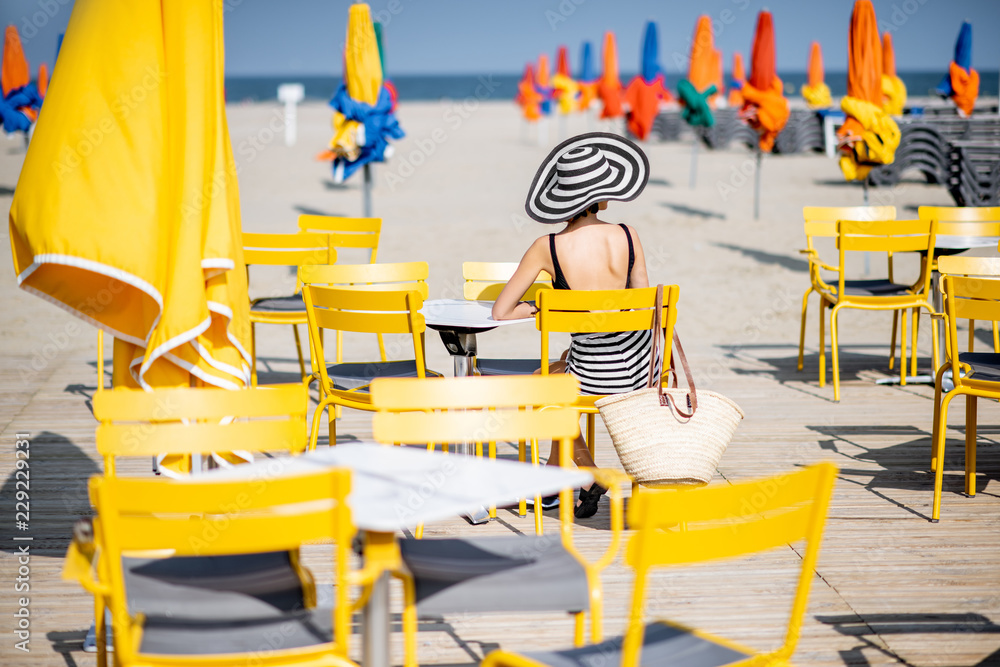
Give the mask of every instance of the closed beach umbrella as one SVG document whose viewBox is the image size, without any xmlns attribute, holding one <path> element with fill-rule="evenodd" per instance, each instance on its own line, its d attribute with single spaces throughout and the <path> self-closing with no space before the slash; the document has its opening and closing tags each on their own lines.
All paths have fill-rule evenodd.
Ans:
<svg viewBox="0 0 1000 667">
<path fill-rule="evenodd" d="M 751 69 L 749 77 L 742 89 L 744 101 L 742 115 L 753 128 L 758 132 L 760 149 L 764 152 L 771 152 L 777 136 L 786 124 L 789 116 L 789 105 L 783 94 L 783 83 L 776 74 L 775 40 L 772 14 L 767 11 L 761 11 L 758 16 L 751 56 Z"/>
<path fill-rule="evenodd" d="M 712 85 L 719 91 L 722 84 L 719 74 L 721 66 L 721 54 L 715 49 L 711 18 L 704 14 L 697 21 L 692 41 L 689 63 L 688 80 L 697 92 L 704 92 Z M 714 93 L 709 99 L 710 106 L 714 106 Z"/>
<path fill-rule="evenodd" d="M 15 26 L 9 24 L 5 31 L 2 62 L 0 62 L 0 89 L 3 93 L 0 97 L 0 118 L 7 133 L 18 131 L 27 133 L 36 118 L 42 101 L 35 85 L 31 83 L 28 63 L 25 57 L 19 35 Z"/>
<path fill-rule="evenodd" d="M 733 64 L 729 94 L 729 105 L 733 107 L 742 107 L 743 101 L 742 88 L 746 81 L 744 63 L 742 54 L 738 52 L 734 52 L 733 57 Z"/>
<path fill-rule="evenodd" d="M 532 66 L 530 63 L 526 65 L 522 78 L 518 84 L 518 91 L 515 100 L 521 108 L 525 119 L 531 121 L 537 121 L 541 116 L 540 103 L 542 99 L 541 94 L 537 91 L 535 83 L 535 74 Z"/>
<path fill-rule="evenodd" d="M 568 50 L 567 46 L 560 46 L 557 53 L 557 65 L 556 72 L 551 81 L 554 95 L 558 103 L 558 109 L 561 114 L 568 114 L 576 110 L 579 91 L 579 86 L 572 78 L 569 61 Z"/>
<path fill-rule="evenodd" d="M 47 64 L 43 63 L 39 66 L 37 81 L 37 88 L 39 96 L 44 99 L 47 91 L 49 76 Z"/>
<path fill-rule="evenodd" d="M 651 21 L 646 24 L 641 55 L 641 71 L 629 84 L 625 92 L 625 102 L 629 108 L 627 114 L 627 129 L 642 141 L 648 136 L 658 112 L 661 101 L 670 101 L 672 97 L 666 88 L 665 75 L 659 63 L 657 29 L 655 23 Z"/>
<path fill-rule="evenodd" d="M 841 108 L 847 115 L 845 122 L 838 130 L 841 143 L 840 167 L 847 180 L 864 180 L 873 166 L 892 163 L 900 138 L 899 126 L 882 108 L 882 52 L 875 12 L 870 0 L 856 0 L 852 14 L 849 33 L 847 95 L 841 100 Z"/>
<path fill-rule="evenodd" d="M 392 95 L 383 84 L 383 75 L 377 40 L 369 6 L 363 3 L 350 5 L 344 56 L 344 79 L 329 103 L 334 110 L 334 136 L 329 145 L 336 157 L 333 162 L 334 182 L 342 182 L 363 166 L 384 160 L 389 139 L 399 139 L 405 135 L 392 112 L 393 102 Z M 364 215 L 370 216 L 369 175 L 365 183 Z"/>
<path fill-rule="evenodd" d="M 48 90 L 46 106 L 23 164 L 9 216 L 14 266 L 20 286 L 115 336 L 115 385 L 151 388 L 207 385 L 235 389 L 249 384 L 249 319 L 237 182 L 223 99 L 223 4 L 191 0 L 136 2 L 129 0 L 95 0 L 75 4 L 63 45 L 63 58 Z"/>
<path fill-rule="evenodd" d="M 972 44 L 972 25 L 967 21 L 962 24 L 955 44 L 954 57 L 949 66 L 949 70 L 935 91 L 944 97 L 951 98 L 961 113 L 966 116 L 971 116 L 979 90 L 979 73 L 971 67 Z"/>
<path fill-rule="evenodd" d="M 808 63 L 808 80 L 806 85 L 802 86 L 801 93 L 810 108 L 815 109 L 824 109 L 832 106 L 832 100 L 829 88 L 824 80 L 824 71 L 821 48 L 819 43 L 814 41 L 811 45 Z"/>
<path fill-rule="evenodd" d="M 536 77 L 536 87 L 539 93 L 542 97 L 540 108 L 543 115 L 549 115 L 551 112 L 551 102 L 553 98 L 553 92 L 549 62 L 547 55 L 543 53 L 539 57 L 535 71 Z"/>
<path fill-rule="evenodd" d="M 597 94 L 603 104 L 600 119 L 606 119 L 617 118 L 623 115 L 623 89 L 620 79 L 615 35 L 611 32 L 606 32 L 604 37 L 603 54 L 603 68 L 601 77 L 598 83 Z"/>
<path fill-rule="evenodd" d="M 580 92 L 578 106 L 581 111 L 586 110 L 590 108 L 597 96 L 598 79 L 594 62 L 591 43 L 588 40 L 582 43 L 581 56 L 581 62 L 579 74 L 577 78 L 577 82 Z"/>
<path fill-rule="evenodd" d="M 897 75 L 896 70 L 894 51 L 891 33 L 887 31 L 883 34 L 882 49 L 883 74 L 881 79 L 883 98 L 883 109 L 891 115 L 902 115 L 906 104 L 907 94 L 905 85 Z"/>
</svg>

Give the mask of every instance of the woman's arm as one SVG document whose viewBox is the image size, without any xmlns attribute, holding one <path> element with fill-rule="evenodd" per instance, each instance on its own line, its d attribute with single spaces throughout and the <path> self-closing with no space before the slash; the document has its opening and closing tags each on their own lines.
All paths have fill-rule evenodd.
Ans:
<svg viewBox="0 0 1000 667">
<path fill-rule="evenodd" d="M 535 281 L 541 271 L 546 269 L 546 261 L 548 250 L 545 241 L 548 237 L 542 237 L 533 243 L 522 258 L 516 270 L 499 295 L 492 308 L 492 316 L 494 320 L 516 319 L 530 317 L 538 310 L 534 305 L 520 300 Z"/>
<path fill-rule="evenodd" d="M 634 288 L 644 288 L 649 286 L 647 271 L 642 245 L 639 239 L 638 233 L 630 226 L 628 226 L 633 240 L 635 259 L 630 277 L 630 285 Z"/>
</svg>

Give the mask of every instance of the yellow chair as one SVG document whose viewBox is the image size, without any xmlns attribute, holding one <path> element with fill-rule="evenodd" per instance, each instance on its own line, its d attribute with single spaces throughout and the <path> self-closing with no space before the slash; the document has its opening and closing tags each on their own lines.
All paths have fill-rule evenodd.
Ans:
<svg viewBox="0 0 1000 667">
<path fill-rule="evenodd" d="M 656 296 L 656 287 L 614 290 L 540 290 L 536 296 L 536 325 L 541 333 L 541 361 L 549 360 L 549 336 L 555 332 L 580 334 L 622 332 L 651 329 Z M 663 352 L 665 380 L 670 363 L 679 286 L 664 286 L 662 320 L 660 324 L 666 336 Z M 578 410 L 587 415 L 587 445 L 593 456 L 595 447 L 595 418 L 598 411 L 594 403 L 603 395 L 581 394 L 575 404 Z M 548 363 L 541 363 L 541 375 L 549 375 Z"/>
<path fill-rule="evenodd" d="M 463 291 L 465 300 L 495 301 L 519 264 L 511 262 L 463 262 L 463 276 L 464 282 Z M 539 370 L 538 360 L 531 358 L 477 358 L 475 371 L 481 375 L 508 375 L 531 374 Z M 542 289 L 551 289 L 551 277 L 543 271 L 521 299 L 534 300 L 538 291 Z"/>
<path fill-rule="evenodd" d="M 150 391 L 123 388 L 98 390 L 93 399 L 93 411 L 99 423 L 96 433 L 97 452 L 103 457 L 105 476 L 116 477 L 119 458 L 136 457 L 146 460 L 159 454 L 206 455 L 237 443 L 239 450 L 253 452 L 285 451 L 296 455 L 306 449 L 308 396 L 306 386 L 297 383 L 236 390 L 213 388 L 173 388 Z M 137 613 L 162 613 L 180 618 L 192 605 L 203 614 L 220 614 L 236 601 L 253 606 L 255 602 L 242 593 L 247 580 L 253 580 L 258 592 L 282 601 L 286 608 L 307 608 L 315 606 L 316 595 L 311 573 L 300 565 L 296 550 L 219 557 L 177 559 L 158 554 L 132 554 L 120 563 L 128 585 L 129 602 Z M 90 586 L 90 566 L 77 566 L 75 577 L 95 595 L 99 663 L 105 665 L 104 644 L 105 593 Z M 76 539 L 70 553 L 77 558 L 94 561 L 93 540 Z M 228 570 L 240 574 L 243 579 L 227 577 Z"/>
<path fill-rule="evenodd" d="M 901 331 L 900 384 L 906 385 L 906 310 L 924 308 L 931 314 L 935 312 L 930 301 L 930 264 L 933 260 L 935 233 L 935 223 L 931 221 L 910 220 L 904 221 L 854 221 L 842 220 L 837 223 L 839 256 L 838 282 L 835 288 L 821 291 L 821 308 L 831 308 L 831 331 L 833 362 L 834 400 L 840 401 L 839 372 L 838 314 L 844 308 L 903 311 Z M 884 252 L 888 255 L 904 252 L 919 252 L 925 254 L 920 277 L 914 285 L 899 284 L 886 280 L 864 281 L 848 281 L 845 276 L 846 256 L 848 252 Z M 934 368 L 939 364 L 936 346 L 932 346 Z M 912 345 L 914 358 L 916 354 L 916 326 L 914 325 Z M 824 364 L 825 350 L 821 349 L 820 361 L 822 369 Z M 936 337 L 937 323 L 932 320 L 933 333 Z M 820 330 L 823 337 L 822 318 Z"/>
<path fill-rule="evenodd" d="M 298 217 L 298 227 L 300 231 L 327 234 L 330 239 L 330 246 L 336 249 L 367 249 L 369 253 L 369 263 L 375 263 L 380 239 L 382 220 L 378 218 L 357 218 L 303 214 Z"/>
<path fill-rule="evenodd" d="M 324 284 L 338 282 L 336 269 L 345 267 L 308 267 L 299 269 L 307 311 L 312 360 L 320 381 L 320 401 L 314 413 L 309 444 L 310 449 L 317 447 L 319 418 L 327 407 L 336 406 L 372 411 L 369 383 L 377 377 L 422 377 L 441 374 L 426 368 L 424 349 L 425 320 L 420 312 L 426 292 L 426 284 L 393 289 L 393 284 L 358 285 L 330 287 Z M 384 351 L 379 361 L 333 363 L 328 367 L 325 361 L 323 330 L 346 332 L 410 335 L 414 357 L 406 360 L 387 360 Z M 336 409 L 331 409 L 328 416 L 330 446 L 336 445 Z M 402 265 L 375 265 L 355 265 L 368 271 L 374 276 L 381 270 L 403 269 Z"/>
<path fill-rule="evenodd" d="M 340 287 L 346 289 L 401 290 L 417 289 L 424 300 L 428 298 L 429 290 L 426 283 L 429 273 L 429 265 L 425 262 L 402 262 L 398 263 L 368 264 L 312 265 L 307 271 L 298 273 L 300 285 L 305 283 Z M 335 361 L 340 364 L 343 360 L 343 339 L 338 332 L 334 332 L 335 340 Z M 378 342 L 381 361 L 387 361 L 383 335 L 379 332 L 376 336 Z M 314 377 L 318 379 L 319 367 L 313 364 L 312 371 Z"/>
<path fill-rule="evenodd" d="M 946 360 L 936 374 L 933 431 L 934 452 L 931 465 L 936 477 L 931 521 L 937 522 L 940 518 L 944 453 L 947 436 L 947 418 L 949 403 L 958 395 L 966 396 L 965 447 L 965 493 L 975 497 L 977 418 L 978 397 L 1000 399 L 1000 352 L 995 343 L 994 352 L 977 353 L 973 351 L 974 320 L 991 321 L 995 325 L 1000 319 L 1000 258 L 940 257 L 937 264 L 942 275 L 941 289 L 944 296 L 946 339 Z M 957 319 L 969 319 L 969 352 L 959 352 L 957 326 Z M 950 371 L 954 388 L 942 397 L 943 390 L 942 384 L 946 371 Z"/>
<path fill-rule="evenodd" d="M 620 485 L 630 480 L 623 472 L 588 468 L 598 482 L 610 489 L 611 509 L 611 543 L 598 560 L 589 563 L 574 545 L 572 536 L 574 499 L 571 488 L 560 491 L 560 540 L 544 536 L 523 536 L 401 540 L 402 559 L 413 580 L 405 586 L 406 602 L 403 621 L 409 647 L 415 652 L 417 610 L 423 614 L 470 613 L 513 611 L 568 611 L 575 614 L 575 640 L 579 646 L 584 640 L 584 611 L 591 610 L 591 641 L 599 641 L 603 632 L 601 609 L 602 592 L 600 574 L 617 554 L 623 521 Z M 573 439 L 579 434 L 579 415 L 572 407 L 577 395 L 577 381 L 571 375 L 465 377 L 440 379 L 379 379 L 372 382 L 373 437 L 381 443 L 454 443 L 554 439 L 560 442 L 561 460 L 569 462 Z"/>
<path fill-rule="evenodd" d="M 806 248 L 798 251 L 807 256 L 808 262 L 810 285 L 803 297 L 800 330 L 799 352 L 797 370 L 803 371 L 805 333 L 808 301 L 811 294 L 829 292 L 834 289 L 824 278 L 823 272 L 837 272 L 839 268 L 822 260 L 815 240 L 823 238 L 836 240 L 837 235 L 836 222 L 841 219 L 878 221 L 883 220 L 894 220 L 896 216 L 895 206 L 872 206 L 830 207 L 808 206 L 803 208 L 804 228 L 806 239 Z M 821 299 L 820 306 L 820 346 L 819 387 L 825 386 L 825 315 Z M 893 331 L 889 364 L 892 369 L 895 353 L 895 333 L 898 315 L 894 314 Z M 889 274 L 891 283 L 892 271 L 891 256 L 890 255 Z"/>
<path fill-rule="evenodd" d="M 135 667 L 210 665 L 235 667 L 249 664 L 357 667 L 347 658 L 352 606 L 348 600 L 351 539 L 355 533 L 347 500 L 351 481 L 347 470 L 330 470 L 291 478 L 273 478 L 257 486 L 247 481 L 183 483 L 175 480 L 96 477 L 90 479 L 90 499 L 97 512 L 93 539 L 101 554 L 96 580 L 85 557 L 72 553 L 67 557 L 66 576 L 79 579 L 89 590 L 108 600 L 114 632 L 114 664 Z M 226 605 L 205 609 L 195 597 L 179 605 L 180 613 L 134 609 L 128 571 L 122 565 L 132 554 L 148 552 L 171 553 L 172 560 L 218 558 L 231 560 L 241 555 L 298 550 L 301 544 L 333 541 L 334 605 L 330 608 L 305 608 L 274 602 L 268 605 L 266 590 L 232 596 Z M 98 641 L 105 636 L 102 613 L 98 618 Z"/>
<path fill-rule="evenodd" d="M 632 599 L 625 635 L 581 648 L 523 655 L 497 650 L 486 656 L 482 667 L 525 667 L 591 665 L 634 667 L 641 665 L 789 665 L 799 639 L 835 479 L 836 467 L 826 462 L 787 475 L 729 486 L 722 485 L 675 492 L 642 489 L 629 500 L 628 525 L 636 531 L 627 544 L 626 561 L 635 571 Z M 644 607 L 650 570 L 654 567 L 694 563 L 746 555 L 785 546 L 801 540 L 806 542 L 784 641 L 779 648 L 763 652 L 711 634 L 663 619 L 644 626 Z M 710 587 L 707 595 L 719 597 L 723 592 Z M 677 530 L 674 526 L 686 522 L 688 530 Z"/>
<path fill-rule="evenodd" d="M 331 246 L 328 234 L 268 234 L 243 232 L 244 259 L 249 277 L 249 270 L 251 265 L 294 266 L 332 264 L 336 262 L 336 252 Z M 270 296 L 250 300 L 250 309 L 252 369 L 252 385 L 257 385 L 255 324 L 292 324 L 302 379 L 306 381 L 309 375 L 306 371 L 297 324 L 306 324 L 305 306 L 301 294 L 301 285 L 297 285 L 294 294 L 285 296 Z"/>
</svg>

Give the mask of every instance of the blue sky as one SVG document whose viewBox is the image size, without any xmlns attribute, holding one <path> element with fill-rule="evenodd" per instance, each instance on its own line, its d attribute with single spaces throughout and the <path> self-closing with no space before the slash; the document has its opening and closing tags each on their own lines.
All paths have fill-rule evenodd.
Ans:
<svg viewBox="0 0 1000 667">
<path fill-rule="evenodd" d="M 567 44 L 574 62 L 584 39 L 599 44 L 605 30 L 616 32 L 622 71 L 637 70 L 641 35 L 645 20 L 658 21 L 661 61 L 668 72 L 676 72 L 688 49 L 697 15 L 706 13 L 715 20 L 717 45 L 722 49 L 728 71 L 733 50 L 749 52 L 757 12 L 765 5 L 774 13 L 779 70 L 804 71 L 810 41 L 821 41 L 827 70 L 846 71 L 846 40 L 853 0 L 632 0 L 372 0 L 372 11 L 385 24 L 387 69 L 393 74 L 462 73 L 516 73 L 543 51 L 553 54 L 559 44 Z M 339 74 L 348 4 L 346 0 L 225 0 L 227 70 L 230 75 Z M 962 19 L 969 19 L 974 25 L 973 66 L 990 72 L 1000 68 L 1000 0 L 873 0 L 880 26 L 892 30 L 899 70 L 945 70 Z M 18 25 L 32 70 L 42 61 L 52 62 L 58 33 L 64 31 L 72 9 L 73 0 L 0 0 L 0 23 Z"/>
</svg>

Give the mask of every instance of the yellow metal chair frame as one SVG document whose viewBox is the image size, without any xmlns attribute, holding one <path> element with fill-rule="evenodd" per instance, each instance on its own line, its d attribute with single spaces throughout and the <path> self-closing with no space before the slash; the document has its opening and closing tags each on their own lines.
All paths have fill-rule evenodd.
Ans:
<svg viewBox="0 0 1000 667">
<path fill-rule="evenodd" d="M 485 440 L 494 451 L 495 442 L 550 439 L 559 441 L 561 460 L 566 467 L 571 459 L 572 441 L 579 433 L 579 415 L 573 407 L 577 397 L 577 380 L 569 374 L 547 376 L 504 376 L 431 379 L 395 378 L 376 379 L 371 386 L 372 405 L 377 410 L 373 420 L 373 436 L 376 441 L 387 444 L 463 443 L 475 441 L 480 448 Z M 623 501 L 620 486 L 631 479 L 622 472 L 609 469 L 587 468 L 598 482 L 609 489 L 611 508 L 611 541 L 605 552 L 594 562 L 587 561 L 575 546 L 572 539 L 574 498 L 572 488 L 560 491 L 560 540 L 565 549 L 582 564 L 586 572 L 591 595 L 591 641 L 599 641 L 603 634 L 601 573 L 613 560 L 619 548 L 623 521 Z M 408 650 L 415 661 L 417 620 L 414 586 L 410 578 L 405 589 L 406 603 L 403 620 Z M 575 615 L 575 642 L 580 646 L 584 640 L 584 611 Z M 535 512 L 536 524 L 541 522 L 541 512 Z"/>
<path fill-rule="evenodd" d="M 306 387 L 299 383 L 235 390 L 212 388 L 173 388 L 148 391 L 125 388 L 103 389 L 103 363 L 99 362 L 99 388 L 93 399 L 94 414 L 99 423 L 96 433 L 97 452 L 103 457 L 105 476 L 114 478 L 117 473 L 116 458 L 121 457 L 154 457 L 160 454 L 207 454 L 220 449 L 220 443 L 238 442 L 241 450 L 257 452 L 286 451 L 294 455 L 304 452 L 307 444 L 307 427 L 308 393 Z M 104 619 L 107 591 L 106 583 L 96 584 L 90 571 L 95 555 L 92 542 L 82 542 L 75 538 L 67 558 L 68 572 L 95 596 L 99 665 L 106 665 Z M 301 581 L 306 601 L 315 605 L 315 587 L 311 573 L 299 563 L 297 550 L 291 553 L 292 564 Z"/>
<path fill-rule="evenodd" d="M 549 337 L 552 332 L 581 333 L 620 332 L 650 329 L 654 315 L 656 287 L 614 290 L 540 290 L 536 296 L 536 325 L 541 333 L 541 375 L 549 375 Z M 677 316 L 676 307 L 680 288 L 676 285 L 664 286 L 661 326 L 666 337 L 663 347 L 664 369 L 670 366 L 674 327 Z M 594 403 L 604 396 L 580 394 L 575 404 L 576 408 L 587 417 L 587 445 L 593 457 L 595 449 L 595 418 L 598 411 Z M 666 369 L 662 379 L 668 375 Z"/>
<path fill-rule="evenodd" d="M 429 265 L 425 262 L 402 262 L 398 263 L 368 264 L 311 265 L 300 270 L 298 278 L 300 285 L 311 284 L 334 286 L 345 289 L 380 290 L 418 290 L 424 299 L 428 299 L 429 289 L 426 283 L 429 273 Z M 339 332 L 335 332 L 335 363 L 343 362 L 343 340 Z M 387 361 L 383 335 L 379 333 L 377 337 L 381 361 Z M 319 379 L 319 370 L 315 363 L 311 366 L 313 377 Z"/>
<path fill-rule="evenodd" d="M 519 264 L 512 262 L 470 262 L 463 262 L 463 292 L 465 300 L 476 300 L 495 301 L 506 284 L 512 276 Z M 526 300 L 534 300 L 538 291 L 542 289 L 551 289 L 551 278 L 546 271 L 542 271 L 522 298 Z"/>
<path fill-rule="evenodd" d="M 423 377 L 432 372 L 427 371 L 424 350 L 425 319 L 419 311 L 422 307 L 425 291 L 418 289 L 382 289 L 386 286 L 326 287 L 321 285 L 330 275 L 314 273 L 312 267 L 304 267 L 300 272 L 307 311 L 311 351 L 320 380 L 320 400 L 314 413 L 310 434 L 309 449 L 315 449 L 318 438 L 319 419 L 325 409 L 338 406 L 368 411 L 373 409 L 367 385 L 348 390 L 336 388 L 329 375 L 325 361 L 322 331 L 327 330 L 367 333 L 396 334 L 409 334 L 411 338 L 418 377 Z M 330 445 L 336 445 L 336 410 L 330 410 L 328 417 Z M 375 268 L 381 265 L 363 265 Z"/>
<path fill-rule="evenodd" d="M 91 500 L 99 515 L 94 536 L 101 553 L 98 580 L 89 575 L 86 566 L 79 567 L 77 572 L 95 594 L 108 598 L 115 638 L 115 664 L 124 666 L 185 665 L 239 666 L 256 659 L 260 664 L 356 667 L 347 657 L 352 607 L 348 599 L 351 538 L 355 533 L 347 500 L 351 482 L 348 470 L 331 470 L 287 479 L 275 478 L 248 494 L 246 481 L 191 484 L 162 479 L 91 477 L 90 485 Z M 168 550 L 175 556 L 225 555 L 299 549 L 301 544 L 332 540 L 334 544 L 334 605 L 332 610 L 333 642 L 303 648 L 241 653 L 181 655 L 140 654 L 145 617 L 129 615 L 121 557 L 131 551 Z M 97 642 L 104 643 L 103 613 L 98 616 Z M 206 530 L 225 521 L 225 530 L 213 530 L 211 539 L 205 539 Z"/>
<path fill-rule="evenodd" d="M 250 265 L 286 266 L 323 265 L 335 263 L 337 256 L 329 235 L 308 233 L 286 234 L 254 233 L 243 232 L 244 259 L 249 277 Z M 251 300 L 250 309 L 252 372 L 252 385 L 257 385 L 255 324 L 283 324 L 292 325 L 302 380 L 306 381 L 310 376 L 306 370 L 298 328 L 298 324 L 307 324 L 304 307 L 300 310 L 278 310 L 270 311 L 254 310 L 257 305 L 275 297 L 263 297 Z M 295 295 L 300 294 L 301 284 L 296 284 Z"/>
<path fill-rule="evenodd" d="M 370 253 L 369 262 L 375 264 L 381 232 L 382 218 L 358 218 L 303 214 L 298 217 L 298 229 L 303 232 L 321 233 L 329 235 L 331 248 L 340 249 L 368 249 Z"/>
<path fill-rule="evenodd" d="M 856 220 L 894 220 L 896 216 L 895 206 L 871 206 L 831 207 L 808 206 L 803 208 L 804 228 L 806 239 L 806 247 L 798 252 L 807 256 L 810 285 L 803 295 L 802 304 L 798 361 L 797 369 L 802 372 L 804 364 L 804 350 L 808 300 L 813 293 L 831 293 L 834 288 L 824 280 L 823 271 L 837 273 L 838 267 L 827 263 L 822 260 L 815 241 L 820 238 L 837 239 L 836 222 L 841 219 Z M 821 298 L 819 315 L 820 329 L 819 387 L 824 387 L 826 379 L 825 356 L 825 323 L 824 302 Z M 894 313 L 892 341 L 888 368 L 892 369 L 895 355 L 895 333 L 897 325 L 897 317 Z M 889 261 L 889 279 L 892 280 L 892 263 L 890 254 Z"/>
<path fill-rule="evenodd" d="M 833 361 L 834 401 L 840 401 L 839 372 L 839 337 L 838 314 L 844 308 L 903 311 L 901 338 L 900 384 L 905 385 L 907 369 L 906 323 L 905 310 L 924 308 L 933 316 L 934 311 L 930 301 L 930 264 L 933 260 L 935 229 L 935 222 L 918 220 L 896 221 L 854 221 L 842 220 L 837 222 L 839 258 L 837 291 L 821 291 L 821 308 L 831 307 L 831 332 Z M 883 295 L 853 295 L 849 293 L 845 269 L 846 252 L 863 252 L 903 253 L 904 252 L 926 252 L 918 281 L 903 294 Z M 916 326 L 914 325 L 912 345 L 915 365 L 916 349 Z M 936 346 L 932 346 L 934 368 L 938 363 Z M 824 332 L 821 319 L 821 339 L 825 348 Z M 936 321 L 932 320 L 932 326 L 935 336 L 937 329 Z M 824 364 L 825 353 L 821 351 L 821 369 Z"/>
<path fill-rule="evenodd" d="M 762 665 L 788 665 L 799 639 L 836 474 L 835 465 L 822 463 L 798 472 L 762 480 L 673 492 L 642 489 L 631 498 L 628 511 L 628 526 L 636 531 L 627 544 L 626 561 L 636 573 L 625 635 L 596 647 L 593 657 L 612 665 L 610 654 L 621 653 L 620 666 L 638 667 L 642 657 L 644 626 L 644 605 L 649 572 L 655 567 L 686 564 L 758 553 L 802 540 L 806 541 L 784 643 L 776 650 L 760 652 L 732 641 L 668 621 L 658 622 L 678 629 L 700 640 L 747 654 L 748 659 L 729 664 Z M 547 664 L 541 656 L 530 658 L 506 651 L 495 651 L 486 656 L 482 667 L 538 667 Z M 686 523 L 689 530 L 676 530 L 675 526 Z"/>
<path fill-rule="evenodd" d="M 978 397 L 1000 399 L 1000 382 L 977 378 L 974 367 L 961 359 L 958 350 L 957 319 L 969 319 L 969 352 L 973 351 L 975 320 L 991 321 L 995 327 L 1000 318 L 1000 258 L 940 257 L 939 268 L 942 274 L 941 290 L 944 296 L 946 337 L 946 361 L 938 370 L 936 377 L 933 428 L 933 454 L 931 468 L 935 473 L 935 484 L 931 520 L 937 522 L 940 518 L 944 454 L 947 435 L 947 414 L 951 400 L 960 395 L 966 396 L 965 445 L 965 493 L 975 497 L 977 418 Z M 954 388 L 943 396 L 942 380 L 946 371 L 951 371 Z M 994 338 L 994 355 L 999 349 Z"/>
</svg>

